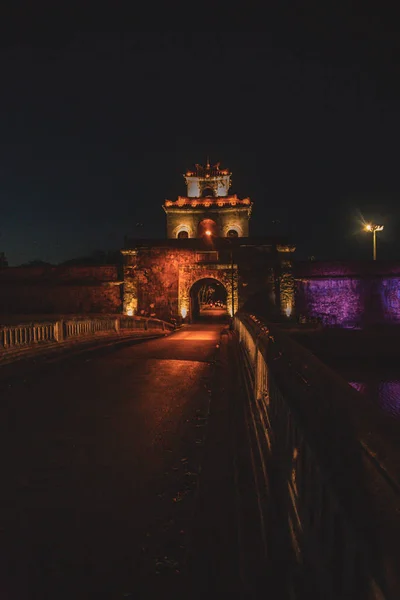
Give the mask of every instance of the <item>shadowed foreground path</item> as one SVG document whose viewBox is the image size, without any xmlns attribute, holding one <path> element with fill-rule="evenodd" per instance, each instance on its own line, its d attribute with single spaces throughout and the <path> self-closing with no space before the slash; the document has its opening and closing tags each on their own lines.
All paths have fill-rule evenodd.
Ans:
<svg viewBox="0 0 400 600">
<path fill-rule="evenodd" d="M 2 490 L 0 498 L 0 597 L 5 600 L 87 598 L 147 598 L 154 591 L 174 592 L 187 598 L 215 591 L 241 597 L 242 573 L 240 511 L 257 512 L 248 498 L 240 508 L 238 465 L 247 458 L 238 454 L 240 432 L 233 425 L 235 417 L 231 407 L 238 387 L 237 369 L 233 366 L 228 331 L 219 325 L 186 326 L 171 336 L 100 354 L 95 352 L 56 360 L 48 367 L 0 383 L 0 429 Z M 258 541 L 252 540 L 253 551 L 259 554 Z M 252 485 L 244 480 L 242 486 L 249 491 Z"/>
</svg>

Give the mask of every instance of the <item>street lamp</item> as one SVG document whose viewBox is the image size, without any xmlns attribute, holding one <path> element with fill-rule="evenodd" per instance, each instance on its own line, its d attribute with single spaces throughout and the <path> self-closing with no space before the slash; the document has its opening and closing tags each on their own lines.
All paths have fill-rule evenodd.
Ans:
<svg viewBox="0 0 400 600">
<path fill-rule="evenodd" d="M 373 236 L 373 260 L 376 260 L 376 232 L 381 231 L 385 228 L 384 227 L 383 225 L 370 224 L 366 224 L 364 229 L 366 230 L 364 231 L 372 232 Z"/>
</svg>

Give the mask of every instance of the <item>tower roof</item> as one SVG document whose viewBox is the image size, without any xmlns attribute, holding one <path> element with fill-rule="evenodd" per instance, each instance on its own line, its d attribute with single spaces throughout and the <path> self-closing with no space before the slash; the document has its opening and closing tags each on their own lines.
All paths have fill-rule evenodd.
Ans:
<svg viewBox="0 0 400 600">
<path fill-rule="evenodd" d="M 203 179 L 203 178 L 207 179 L 213 177 L 222 177 L 232 175 L 228 169 L 220 169 L 220 163 L 215 163 L 217 164 L 211 166 L 208 158 L 205 166 L 198 164 L 195 165 L 195 169 L 187 171 L 185 175 L 187 177 L 195 177 Z"/>
</svg>

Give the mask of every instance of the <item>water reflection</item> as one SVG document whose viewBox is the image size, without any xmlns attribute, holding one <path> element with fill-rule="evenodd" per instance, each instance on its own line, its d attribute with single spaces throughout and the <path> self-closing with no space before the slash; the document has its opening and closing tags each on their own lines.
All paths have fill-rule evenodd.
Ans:
<svg viewBox="0 0 400 600">
<path fill-rule="evenodd" d="M 362 380 L 354 381 L 348 379 L 349 384 L 365 396 L 370 401 L 374 403 L 378 403 L 381 409 L 386 413 L 396 418 L 400 418 L 400 380 L 396 379 L 383 378 L 382 375 L 376 374 L 365 374 L 362 378 Z"/>
</svg>

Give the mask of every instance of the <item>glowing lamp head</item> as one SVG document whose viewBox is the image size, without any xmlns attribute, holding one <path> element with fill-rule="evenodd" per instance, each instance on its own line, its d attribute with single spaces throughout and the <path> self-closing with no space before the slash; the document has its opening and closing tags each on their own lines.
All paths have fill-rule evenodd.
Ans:
<svg viewBox="0 0 400 600">
<path fill-rule="evenodd" d="M 206 230 L 205 233 L 205 235 L 210 236 L 212 235 L 212 232 L 210 230 Z"/>
<path fill-rule="evenodd" d="M 185 319 L 187 315 L 187 310 L 184 306 L 181 310 L 181 315 L 183 319 Z"/>
<path fill-rule="evenodd" d="M 285 308 L 285 313 L 288 318 L 291 316 L 292 311 L 292 307 L 291 305 L 287 305 L 286 310 Z"/>
<path fill-rule="evenodd" d="M 127 310 L 127 316 L 133 316 L 133 308 L 132 310 L 131 308 Z"/>
<path fill-rule="evenodd" d="M 385 228 L 384 227 L 383 225 L 370 224 L 366 224 L 364 229 L 366 230 L 364 231 L 375 232 L 381 231 Z"/>
</svg>

